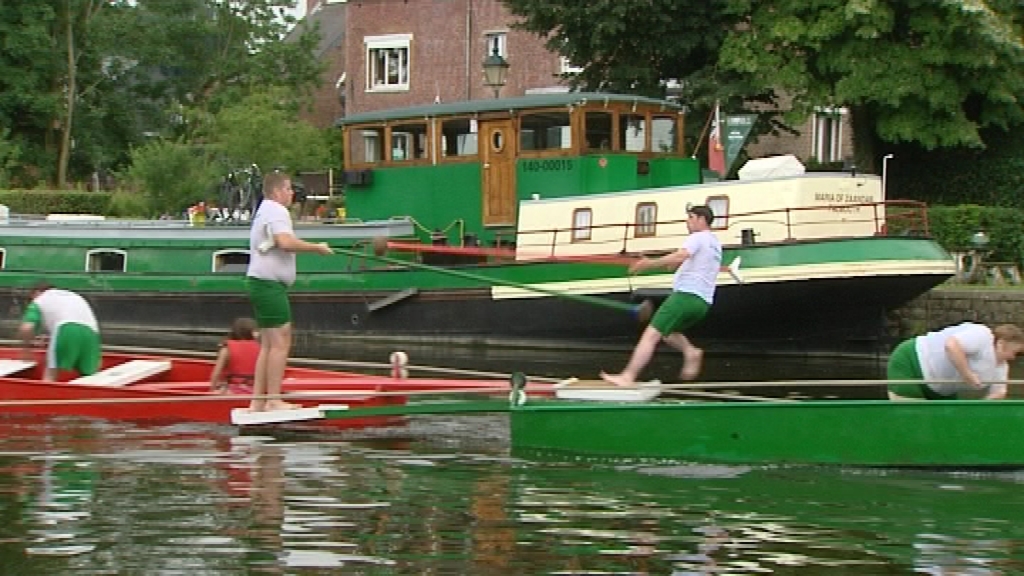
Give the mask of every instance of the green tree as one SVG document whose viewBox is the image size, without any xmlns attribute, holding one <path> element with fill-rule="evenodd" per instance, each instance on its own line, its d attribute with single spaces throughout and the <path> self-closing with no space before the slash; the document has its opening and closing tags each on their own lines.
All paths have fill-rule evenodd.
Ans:
<svg viewBox="0 0 1024 576">
<path fill-rule="evenodd" d="M 218 172 L 205 151 L 183 141 L 155 140 L 132 150 L 131 157 L 131 168 L 123 175 L 147 197 L 149 207 L 156 213 L 177 214 L 187 206 L 206 199 L 218 182 Z"/>
<path fill-rule="evenodd" d="M 215 132 L 209 141 L 232 167 L 255 164 L 265 171 L 276 168 L 282 168 L 291 172 L 303 170 L 319 170 L 329 162 L 330 148 L 322 133 L 311 125 L 299 120 L 295 107 L 288 104 L 288 91 L 280 88 L 253 93 L 236 104 L 224 107 L 215 117 Z"/>
<path fill-rule="evenodd" d="M 729 0 L 729 13 L 744 16 L 744 24 L 730 33 L 722 45 L 721 66 L 757 77 L 761 87 L 774 86 L 788 93 L 798 117 L 818 106 L 847 106 L 851 110 L 859 167 L 873 167 L 877 148 L 882 142 L 915 142 L 927 149 L 961 146 L 983 147 L 982 129 L 993 126 L 1005 128 L 1024 122 L 1024 46 L 1021 42 L 1022 5 L 1013 0 L 968 1 L 964 0 L 909 0 L 897 3 L 874 0 L 776 0 L 768 3 L 752 0 Z"/>
<path fill-rule="evenodd" d="M 785 121 L 793 126 L 818 106 L 847 106 L 852 112 L 859 167 L 873 169 L 878 145 L 885 142 L 915 142 L 927 148 L 984 145 L 983 129 L 991 126 L 1005 128 L 1024 122 L 1024 50 L 1021 43 L 1022 5 L 1014 0 L 912 0 L 896 3 L 873 0 L 710 0 L 597 0 L 589 2 L 551 2 L 547 0 L 502 0 L 512 13 L 522 18 L 521 27 L 547 38 L 549 46 L 585 68 L 578 81 L 585 87 L 653 94 L 663 79 L 680 79 L 683 100 L 696 108 L 724 95 L 746 102 L 771 102 L 777 89 L 793 106 Z"/>
</svg>

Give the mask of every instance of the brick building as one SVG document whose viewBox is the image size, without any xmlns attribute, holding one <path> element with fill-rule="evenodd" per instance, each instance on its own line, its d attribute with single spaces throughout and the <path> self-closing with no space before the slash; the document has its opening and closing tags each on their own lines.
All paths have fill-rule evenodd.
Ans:
<svg viewBox="0 0 1024 576">
<path fill-rule="evenodd" d="M 573 70 L 563 58 L 547 50 L 541 37 L 511 28 L 512 18 L 499 0 L 307 0 L 305 22 L 318 22 L 323 36 L 318 56 L 327 62 L 322 85 L 316 93 L 314 107 L 303 116 L 318 127 L 329 127 L 339 116 L 389 108 L 492 97 L 492 89 L 484 85 L 482 63 L 495 49 L 510 65 L 507 82 L 500 92 L 501 96 L 516 96 L 534 92 L 567 90 L 560 75 Z M 805 161 L 841 162 L 853 155 L 852 129 L 846 109 L 821 108 L 794 135 L 764 136 L 746 146 L 750 158 L 790 153 Z"/>
</svg>

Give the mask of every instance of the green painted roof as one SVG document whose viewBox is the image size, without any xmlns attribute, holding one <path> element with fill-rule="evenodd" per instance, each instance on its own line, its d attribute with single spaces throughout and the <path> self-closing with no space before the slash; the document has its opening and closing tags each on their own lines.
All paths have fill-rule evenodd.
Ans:
<svg viewBox="0 0 1024 576">
<path fill-rule="evenodd" d="M 664 107 L 665 110 L 682 111 L 682 106 L 674 102 L 633 95 L 602 93 L 571 92 L 561 93 L 535 94 L 510 98 L 463 101 L 416 106 L 404 108 L 373 111 L 342 117 L 336 121 L 336 126 L 406 119 L 416 119 L 486 112 L 576 105 L 586 102 L 618 102 L 650 104 Z"/>
</svg>

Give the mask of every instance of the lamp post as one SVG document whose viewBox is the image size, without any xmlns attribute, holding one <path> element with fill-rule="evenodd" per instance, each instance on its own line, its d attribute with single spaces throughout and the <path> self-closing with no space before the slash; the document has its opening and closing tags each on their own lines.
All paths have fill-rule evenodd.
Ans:
<svg viewBox="0 0 1024 576">
<path fill-rule="evenodd" d="M 887 167 L 888 161 L 892 159 L 894 155 L 890 153 L 883 156 L 882 163 L 881 191 L 881 198 L 884 203 L 887 198 Z"/>
<path fill-rule="evenodd" d="M 485 58 L 482 65 L 484 74 L 484 84 L 493 89 L 495 98 L 499 97 L 500 90 L 506 83 L 509 64 L 498 52 L 498 48 L 495 47 L 492 54 Z"/>
</svg>

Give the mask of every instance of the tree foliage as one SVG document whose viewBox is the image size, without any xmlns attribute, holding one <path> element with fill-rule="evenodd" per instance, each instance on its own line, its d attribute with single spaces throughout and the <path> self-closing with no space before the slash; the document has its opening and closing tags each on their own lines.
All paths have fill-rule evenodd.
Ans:
<svg viewBox="0 0 1024 576">
<path fill-rule="evenodd" d="M 22 184 L 34 185 L 41 180 L 58 182 L 67 171 L 71 179 L 82 178 L 99 169 L 117 170 L 130 161 L 129 151 L 154 136 L 189 136 L 192 127 L 182 121 L 186 112 L 211 117 L 225 105 L 237 102 L 255 90 L 274 86 L 288 88 L 288 97 L 296 107 L 317 83 L 320 65 L 312 55 L 318 39 L 318 30 L 303 28 L 287 43 L 283 38 L 292 20 L 283 13 L 295 0 L 4 0 L 0 5 L 0 38 L 4 38 L 4 50 L 0 51 L 0 125 L 11 128 L 10 139 L 21 148 L 21 170 L 12 176 Z"/>
<path fill-rule="evenodd" d="M 215 117 L 216 145 L 223 159 L 233 167 L 255 164 L 265 171 L 276 168 L 282 168 L 290 172 L 318 170 L 329 162 L 330 149 L 323 133 L 312 126 L 299 120 L 296 109 L 287 104 L 287 91 L 280 89 L 252 93 L 238 103 L 224 107 Z"/>
<path fill-rule="evenodd" d="M 150 208 L 156 213 L 177 214 L 187 206 L 206 199 L 218 182 L 220 171 L 211 161 L 207 152 L 181 140 L 155 140 L 132 150 L 130 167 L 125 174 L 126 178 L 148 198 Z"/>
<path fill-rule="evenodd" d="M 785 119 L 793 125 L 819 106 L 847 106 L 852 112 L 861 167 L 872 166 L 875 147 L 881 143 L 912 142 L 927 148 L 984 145 L 983 130 L 987 127 L 1006 128 L 1024 122 L 1024 49 L 1020 38 L 1024 6 L 1015 0 L 909 0 L 897 3 L 878 0 L 600 0 L 588 2 L 551 2 L 547 0 L 502 0 L 512 13 L 521 18 L 520 27 L 549 38 L 548 45 L 585 68 L 578 80 L 584 87 L 652 94 L 665 79 L 678 79 L 683 87 L 682 100 L 698 108 L 712 97 L 728 96 L 746 102 L 771 100 L 774 91 L 784 94 L 793 111 Z"/>
</svg>

